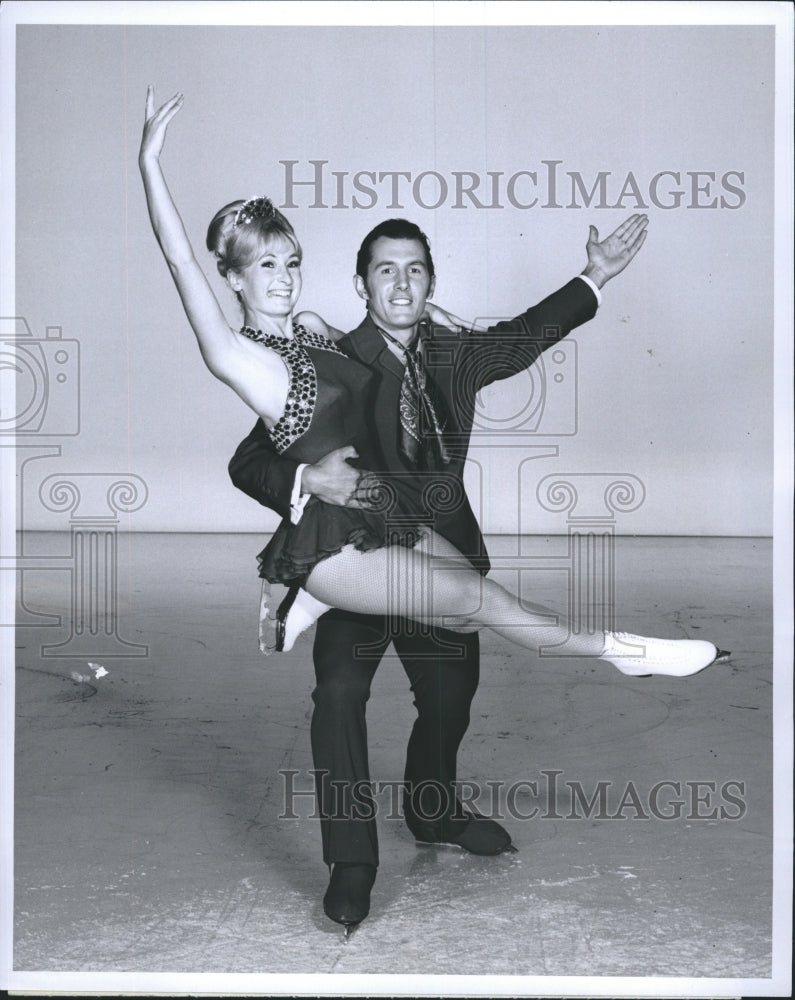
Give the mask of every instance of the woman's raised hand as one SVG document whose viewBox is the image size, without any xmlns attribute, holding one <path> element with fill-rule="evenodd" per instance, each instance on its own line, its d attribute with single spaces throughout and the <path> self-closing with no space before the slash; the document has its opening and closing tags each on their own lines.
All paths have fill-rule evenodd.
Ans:
<svg viewBox="0 0 795 1000">
<path fill-rule="evenodd" d="M 138 161 L 142 163 L 148 159 L 158 159 L 163 147 L 168 124 L 182 106 L 184 98 L 181 92 L 177 94 L 155 111 L 154 106 L 154 93 L 152 85 L 147 87 L 146 108 L 146 115 Z"/>
</svg>

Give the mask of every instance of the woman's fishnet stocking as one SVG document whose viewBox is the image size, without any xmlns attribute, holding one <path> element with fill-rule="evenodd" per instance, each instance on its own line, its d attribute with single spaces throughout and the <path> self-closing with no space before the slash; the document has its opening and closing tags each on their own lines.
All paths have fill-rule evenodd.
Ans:
<svg viewBox="0 0 795 1000">
<path fill-rule="evenodd" d="M 454 629 L 488 627 L 516 644 L 536 651 L 556 648 L 560 654 L 600 656 L 604 648 L 604 633 L 572 635 L 566 621 L 554 611 L 540 605 L 520 603 L 519 598 L 488 578 L 483 578 L 455 548 L 434 532 L 430 532 L 412 549 L 397 545 L 366 552 L 348 546 L 340 553 L 317 564 L 308 578 L 306 589 L 314 598 L 331 606 L 363 614 L 390 615 Z"/>
</svg>

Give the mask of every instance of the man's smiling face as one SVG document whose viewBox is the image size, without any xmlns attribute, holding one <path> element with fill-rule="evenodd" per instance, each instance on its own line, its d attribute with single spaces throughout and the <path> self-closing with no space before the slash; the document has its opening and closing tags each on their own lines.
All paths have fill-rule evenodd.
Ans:
<svg viewBox="0 0 795 1000">
<path fill-rule="evenodd" d="M 355 281 L 358 294 L 368 302 L 368 309 L 375 323 L 396 337 L 414 330 L 425 310 L 427 298 L 432 294 L 435 282 L 429 271 L 424 247 L 418 239 L 395 239 L 381 236 L 372 245 L 366 281 L 357 275 Z"/>
</svg>

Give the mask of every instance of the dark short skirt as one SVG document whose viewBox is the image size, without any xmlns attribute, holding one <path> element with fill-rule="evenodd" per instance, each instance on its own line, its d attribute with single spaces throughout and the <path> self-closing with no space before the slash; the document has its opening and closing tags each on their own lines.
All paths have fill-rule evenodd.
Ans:
<svg viewBox="0 0 795 1000">
<path fill-rule="evenodd" d="M 388 517 L 378 512 L 337 506 L 312 498 L 307 504 L 297 526 L 284 519 L 267 545 L 258 555 L 259 575 L 270 582 L 288 585 L 302 585 L 317 563 L 340 552 L 344 547 L 351 544 L 362 552 L 397 544 L 412 548 L 423 536 L 423 528 L 416 518 L 394 512 Z"/>
</svg>

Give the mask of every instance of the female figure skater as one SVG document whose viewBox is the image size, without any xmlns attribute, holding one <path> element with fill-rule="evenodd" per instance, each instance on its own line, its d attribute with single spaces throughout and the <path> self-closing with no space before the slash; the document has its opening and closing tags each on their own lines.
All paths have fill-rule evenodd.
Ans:
<svg viewBox="0 0 795 1000">
<path fill-rule="evenodd" d="M 197 261 L 165 181 L 159 161 L 169 123 L 182 106 L 183 96 L 177 95 L 156 111 L 150 86 L 139 159 L 151 222 L 209 370 L 232 388 L 262 419 L 279 451 L 310 464 L 338 447 L 354 444 L 365 468 L 378 469 L 377 447 L 368 431 L 366 404 L 372 372 L 337 349 L 323 320 L 311 313 L 294 314 L 301 289 L 301 248 L 289 222 L 265 198 L 234 202 L 219 211 L 209 226 L 206 245 L 216 256 L 217 266 L 242 305 L 244 324 L 240 331 L 230 327 Z M 456 548 L 428 527 L 415 512 L 423 508 L 409 485 L 385 478 L 379 478 L 375 508 L 339 507 L 312 498 L 298 525 L 283 523 L 260 555 L 260 572 L 268 581 L 302 586 L 284 621 L 277 621 L 277 648 L 290 649 L 298 635 L 331 606 L 364 614 L 386 614 L 464 631 L 488 627 L 521 646 L 537 650 L 554 647 L 570 655 L 600 657 L 628 675 L 689 675 L 726 656 L 711 643 L 699 640 L 660 640 L 620 633 L 573 634 L 557 613 L 537 605 L 528 605 L 490 579 L 482 577 Z M 448 315 L 438 310 L 430 318 L 443 321 Z"/>
</svg>

